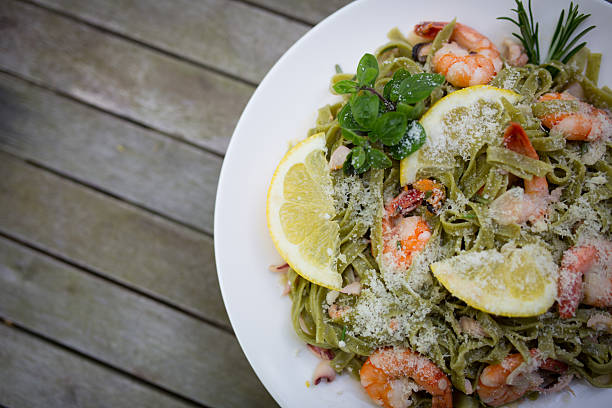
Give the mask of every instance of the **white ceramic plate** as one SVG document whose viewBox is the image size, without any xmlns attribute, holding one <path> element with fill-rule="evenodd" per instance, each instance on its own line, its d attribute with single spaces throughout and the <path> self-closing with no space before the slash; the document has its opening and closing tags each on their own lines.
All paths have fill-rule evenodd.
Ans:
<svg viewBox="0 0 612 408">
<path fill-rule="evenodd" d="M 281 261 L 268 234 L 266 223 L 266 195 L 271 176 L 291 141 L 304 138 L 308 129 L 313 126 L 318 108 L 339 99 L 328 92 L 328 84 L 337 63 L 347 72 L 354 72 L 359 58 L 366 52 L 372 52 L 387 41 L 386 34 L 395 25 L 405 32 L 422 20 L 448 21 L 453 18 L 477 29 L 498 44 L 514 30 L 514 25 L 494 18 L 509 15 L 515 1 L 465 0 L 363 0 L 351 4 L 330 16 L 311 30 L 285 53 L 267 75 L 250 100 L 235 130 L 224 161 L 218 188 L 215 217 L 215 250 L 218 275 L 225 304 L 236 335 L 247 357 L 263 384 L 282 407 L 373 407 L 359 384 L 347 375 L 340 376 L 332 383 L 306 388 L 317 362 L 293 332 L 290 321 L 290 299 L 281 296 L 282 289 L 277 277 L 268 271 L 268 265 Z M 587 23 L 598 25 L 586 38 L 592 51 L 604 52 L 599 84 L 612 86 L 612 54 L 610 22 L 612 18 L 612 7 L 603 0 L 580 1 L 580 11 L 592 14 Z M 612 399 L 612 390 L 600 390 L 576 383 L 572 388 L 577 396 L 564 392 L 521 405 L 537 407 L 549 406 L 572 407 L 609 407 Z M 566 7 L 570 1 L 534 0 L 533 9 L 540 24 L 542 48 L 547 49 L 561 6 Z"/>
</svg>

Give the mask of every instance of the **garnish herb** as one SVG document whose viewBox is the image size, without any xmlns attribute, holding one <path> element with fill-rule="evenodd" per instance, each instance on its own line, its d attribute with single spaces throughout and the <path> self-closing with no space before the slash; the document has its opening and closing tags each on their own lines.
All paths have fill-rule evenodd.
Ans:
<svg viewBox="0 0 612 408">
<path fill-rule="evenodd" d="M 366 54 L 360 59 L 354 80 L 342 80 L 332 86 L 338 94 L 350 94 L 349 102 L 338 112 L 338 120 L 344 139 L 351 143 L 353 147 L 343 166 L 345 174 L 360 174 L 371 168 L 385 169 L 393 164 L 387 155 L 399 161 L 417 150 L 424 144 L 426 136 L 423 128 L 416 120 L 423 114 L 425 107 L 424 101 L 436 88 L 444 83 L 444 78 L 441 74 L 421 73 L 411 75 L 406 69 L 399 69 L 385 86 L 382 93 L 375 89 L 374 85 L 379 74 L 378 62 L 372 54 Z"/>
<path fill-rule="evenodd" d="M 545 62 L 555 60 L 567 63 L 571 57 L 586 45 L 586 41 L 574 46 L 578 40 L 596 26 L 591 26 L 583 30 L 572 38 L 579 25 L 588 18 L 591 14 L 578 14 L 578 6 L 571 3 L 568 10 L 562 10 L 555 29 Z M 510 21 L 519 27 L 521 34 L 512 33 L 514 36 L 520 40 L 524 47 L 530 62 L 534 64 L 540 64 L 539 31 L 539 23 L 534 24 L 534 20 L 531 5 L 531 0 L 528 2 L 528 13 L 521 0 L 516 0 L 517 9 L 510 9 L 515 12 L 517 16 L 516 20 L 510 17 L 498 17 L 498 19 Z"/>
<path fill-rule="evenodd" d="M 341 339 L 339 340 L 344 341 L 345 337 L 346 330 L 346 326 L 343 326 L 343 330 L 341 335 Z"/>
</svg>

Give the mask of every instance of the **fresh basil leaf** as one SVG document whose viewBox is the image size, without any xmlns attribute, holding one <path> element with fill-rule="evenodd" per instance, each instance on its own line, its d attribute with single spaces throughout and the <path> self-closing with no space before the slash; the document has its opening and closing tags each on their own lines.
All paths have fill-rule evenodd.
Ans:
<svg viewBox="0 0 612 408">
<path fill-rule="evenodd" d="M 341 80 L 333 85 L 333 88 L 336 93 L 341 94 L 346 94 L 356 92 L 358 88 L 358 84 L 356 82 L 348 80 Z"/>
<path fill-rule="evenodd" d="M 439 74 L 423 73 L 418 73 L 402 80 L 399 89 L 399 97 L 397 101 L 408 104 L 413 104 L 422 100 L 428 97 L 434 89 L 444 83 L 444 76 Z"/>
<path fill-rule="evenodd" d="M 355 120 L 352 114 L 351 104 L 347 103 L 343 107 L 338 114 L 338 122 L 341 127 L 345 129 L 356 130 L 363 130 L 362 126 L 359 125 Z"/>
<path fill-rule="evenodd" d="M 400 160 L 410 155 L 420 148 L 426 142 L 426 134 L 424 129 L 420 123 L 416 121 L 413 121 L 408 125 L 407 130 L 399 142 L 399 143 L 389 148 L 389 153 L 391 157 L 397 160 Z"/>
<path fill-rule="evenodd" d="M 404 114 L 397 112 L 388 112 L 379 117 L 376 121 L 375 126 L 375 132 L 382 143 L 387 146 L 391 146 L 397 144 L 405 133 L 407 126 L 407 120 Z"/>
<path fill-rule="evenodd" d="M 367 85 L 365 86 L 373 85 L 379 73 L 379 69 L 377 60 L 372 54 L 366 53 L 360 60 L 357 68 L 356 77 L 359 85 Z"/>
<path fill-rule="evenodd" d="M 406 78 L 410 76 L 410 74 L 406 69 L 400 68 L 394 74 L 392 80 L 388 82 L 385 86 L 383 90 L 383 97 L 393 102 L 397 102 L 399 95 L 399 88 L 402 81 Z"/>
<path fill-rule="evenodd" d="M 373 148 L 368 151 L 368 160 L 372 168 L 383 169 L 388 168 L 392 166 L 392 162 L 391 161 L 384 152 L 375 148 Z"/>
<path fill-rule="evenodd" d="M 352 97 L 350 102 L 352 115 L 357 123 L 363 128 L 368 129 L 372 129 L 378 116 L 379 104 L 379 98 L 375 95 L 369 92 L 365 92 Z"/>
<path fill-rule="evenodd" d="M 366 161 L 366 153 L 363 147 L 359 146 L 352 148 L 352 152 L 351 163 L 352 165 L 357 171 L 365 165 Z"/>
<path fill-rule="evenodd" d="M 421 117 L 425 110 L 425 104 L 423 100 L 422 100 L 413 105 L 409 105 L 405 103 L 400 102 L 397 104 L 396 111 L 404 114 L 410 120 L 415 120 Z"/>
<path fill-rule="evenodd" d="M 354 144 L 354 145 L 359 146 L 364 145 L 367 141 L 368 140 L 364 137 L 359 135 L 350 129 L 342 128 L 342 136 L 347 140 Z"/>
</svg>

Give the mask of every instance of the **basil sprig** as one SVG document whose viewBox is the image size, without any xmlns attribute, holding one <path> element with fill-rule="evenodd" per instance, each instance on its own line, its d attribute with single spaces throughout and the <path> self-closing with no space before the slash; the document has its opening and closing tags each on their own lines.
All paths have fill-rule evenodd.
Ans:
<svg viewBox="0 0 612 408">
<path fill-rule="evenodd" d="M 343 80 L 334 84 L 333 88 L 337 94 L 347 94 L 351 97 L 338 114 L 338 121 L 341 128 L 343 138 L 353 145 L 352 149 L 343 166 L 344 172 L 348 174 L 360 174 L 372 168 L 382 169 L 391 167 L 392 163 L 388 156 L 396 160 L 401 160 L 416 151 L 424 144 L 426 138 L 425 129 L 416 121 L 425 111 L 425 100 L 433 90 L 444 83 L 444 78 L 441 74 L 421 73 L 411 75 L 407 70 L 399 68 L 381 92 L 374 88 L 379 72 L 378 62 L 372 54 L 366 54 L 360 59 L 354 80 Z"/>
</svg>

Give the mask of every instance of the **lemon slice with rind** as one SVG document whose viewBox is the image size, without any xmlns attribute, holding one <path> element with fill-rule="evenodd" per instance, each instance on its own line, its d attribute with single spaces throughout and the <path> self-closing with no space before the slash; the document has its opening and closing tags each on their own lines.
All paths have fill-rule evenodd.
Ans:
<svg viewBox="0 0 612 408">
<path fill-rule="evenodd" d="M 342 280 L 335 263 L 339 245 L 339 227 L 337 222 L 332 220 L 335 215 L 333 196 L 333 188 L 328 165 L 325 156 L 325 133 L 319 133 L 309 137 L 294 147 L 284 156 L 273 175 L 267 198 L 267 215 L 268 227 L 273 241 L 278 251 L 292 269 L 309 281 L 337 291 L 341 288 Z"/>
<path fill-rule="evenodd" d="M 445 168 L 452 169 L 456 163 L 456 156 L 467 160 L 474 149 L 485 143 L 496 145 L 502 143 L 503 127 L 508 118 L 501 102 L 502 97 L 506 99 L 511 103 L 515 103 L 520 99 L 520 95 L 512 91 L 485 85 L 478 85 L 456 91 L 446 96 L 433 105 L 423 116 L 420 121 L 426 133 L 426 142 L 419 150 L 402 160 L 400 166 L 400 181 L 402 185 L 413 183 L 419 177 L 432 171 L 439 172 Z"/>
<path fill-rule="evenodd" d="M 440 283 L 454 295 L 473 307 L 491 314 L 513 317 L 525 317 L 543 314 L 553 305 L 557 291 L 557 267 L 550 253 L 540 245 L 531 244 L 521 248 L 505 248 L 501 251 L 491 250 L 468 252 L 431 264 L 431 270 Z"/>
</svg>

